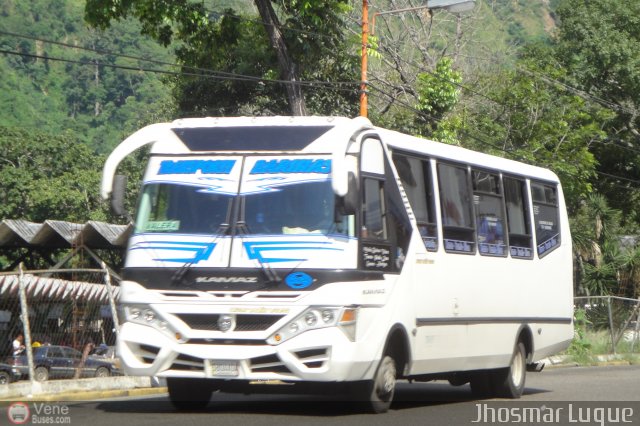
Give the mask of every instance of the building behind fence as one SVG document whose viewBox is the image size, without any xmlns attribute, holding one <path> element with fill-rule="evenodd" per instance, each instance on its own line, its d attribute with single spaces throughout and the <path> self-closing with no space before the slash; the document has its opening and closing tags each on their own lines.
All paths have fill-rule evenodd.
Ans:
<svg viewBox="0 0 640 426">
<path fill-rule="evenodd" d="M 19 334 L 23 334 L 27 349 L 47 344 L 68 346 L 83 352 L 87 346 L 115 345 L 118 324 L 116 310 L 116 302 L 119 292 L 117 283 L 106 269 L 79 269 L 13 272 L 0 274 L 0 348 L 3 358 L 12 356 L 12 342 Z"/>
</svg>

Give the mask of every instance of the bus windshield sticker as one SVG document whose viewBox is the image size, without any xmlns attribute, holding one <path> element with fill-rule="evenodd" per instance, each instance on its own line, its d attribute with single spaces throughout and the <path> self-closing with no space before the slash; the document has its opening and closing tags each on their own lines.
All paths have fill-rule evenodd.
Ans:
<svg viewBox="0 0 640 426">
<path fill-rule="evenodd" d="M 157 232 L 176 231 L 180 229 L 180 220 L 167 220 L 165 221 L 149 221 L 144 228 L 144 232 Z"/>
</svg>

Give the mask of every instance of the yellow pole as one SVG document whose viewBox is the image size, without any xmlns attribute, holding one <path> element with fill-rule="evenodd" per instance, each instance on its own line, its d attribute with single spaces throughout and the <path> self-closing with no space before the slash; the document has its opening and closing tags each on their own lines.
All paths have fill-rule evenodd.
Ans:
<svg viewBox="0 0 640 426">
<path fill-rule="evenodd" d="M 360 116 L 367 117 L 368 106 L 367 103 L 367 57 L 368 35 L 368 0 L 363 0 L 362 25 L 362 49 L 361 72 L 360 99 Z"/>
</svg>

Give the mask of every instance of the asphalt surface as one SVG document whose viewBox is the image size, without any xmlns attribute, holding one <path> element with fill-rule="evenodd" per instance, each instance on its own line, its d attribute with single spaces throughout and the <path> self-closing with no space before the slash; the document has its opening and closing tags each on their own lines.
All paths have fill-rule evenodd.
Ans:
<svg viewBox="0 0 640 426">
<path fill-rule="evenodd" d="M 39 410 L 39 417 L 26 424 L 35 424 L 34 420 L 43 421 L 43 407 L 66 407 L 66 414 L 58 412 L 50 421 L 60 423 L 99 426 L 111 426 L 120 424 L 151 425 L 281 425 L 285 424 L 324 425 L 329 424 L 357 426 L 390 425 L 459 425 L 517 423 L 535 424 L 598 425 L 602 426 L 620 423 L 640 425 L 640 365 L 556 368 L 528 374 L 525 392 L 521 400 L 474 400 L 468 386 L 454 387 L 444 382 L 419 383 L 415 384 L 399 383 L 395 401 L 388 413 L 377 415 L 362 413 L 350 403 L 338 401 L 332 396 L 307 396 L 215 394 L 207 409 L 195 412 L 177 412 L 161 388 L 153 388 L 153 393 L 113 397 L 99 401 L 53 402 L 26 402 L 32 415 Z M 537 414 L 542 417 L 523 423 L 523 417 Z M 4 403 L 0 417 L 6 419 L 8 403 Z M 617 415 L 618 422 L 607 421 L 606 415 Z"/>
</svg>

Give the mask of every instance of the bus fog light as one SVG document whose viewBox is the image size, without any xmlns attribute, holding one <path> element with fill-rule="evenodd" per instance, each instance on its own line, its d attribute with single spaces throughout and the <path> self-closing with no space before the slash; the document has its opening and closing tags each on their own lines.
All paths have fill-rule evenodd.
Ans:
<svg viewBox="0 0 640 426">
<path fill-rule="evenodd" d="M 334 321 L 335 317 L 335 316 L 332 310 L 329 310 L 327 309 L 322 311 L 322 321 L 325 323 L 330 323 Z"/>
<path fill-rule="evenodd" d="M 155 314 L 151 309 L 147 309 L 144 313 L 144 317 L 147 322 L 153 322 L 155 319 Z"/>
<path fill-rule="evenodd" d="M 316 314 L 312 311 L 310 312 L 308 312 L 305 316 L 305 321 L 308 326 L 313 327 L 317 322 L 317 318 Z"/>
<path fill-rule="evenodd" d="M 129 309 L 128 310 L 128 319 L 131 320 L 136 320 L 140 318 L 141 316 L 141 311 L 139 308 L 133 307 Z"/>
<path fill-rule="evenodd" d="M 289 331 L 292 333 L 297 333 L 299 330 L 299 326 L 298 324 L 294 322 L 289 325 Z"/>
</svg>

